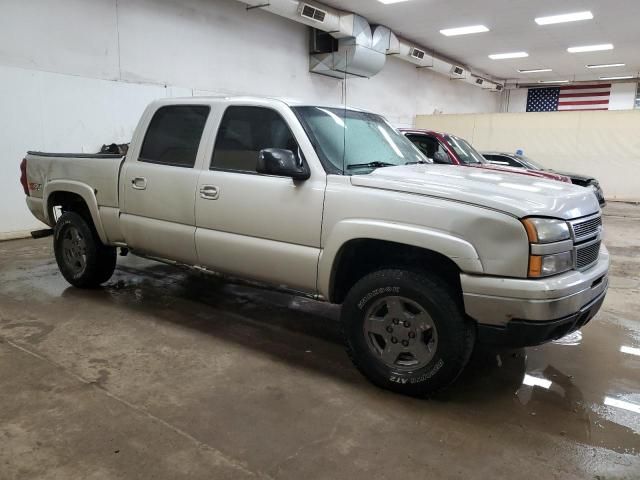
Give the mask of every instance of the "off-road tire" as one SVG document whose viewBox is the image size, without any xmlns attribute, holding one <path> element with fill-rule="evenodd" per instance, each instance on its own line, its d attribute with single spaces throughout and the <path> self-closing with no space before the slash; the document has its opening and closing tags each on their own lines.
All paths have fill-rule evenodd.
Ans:
<svg viewBox="0 0 640 480">
<path fill-rule="evenodd" d="M 65 212 L 58 220 L 55 227 L 53 240 L 55 256 L 60 272 L 69 283 L 78 288 L 95 288 L 110 279 L 115 269 L 117 255 L 114 247 L 105 246 L 100 240 L 95 228 L 80 215 L 74 212 Z M 80 246 L 73 245 L 73 253 L 69 254 L 69 237 L 77 233 Z"/>
<path fill-rule="evenodd" d="M 452 383 L 460 374 L 471 356 L 475 341 L 475 325 L 465 316 L 458 292 L 452 291 L 452 287 L 437 276 L 416 273 L 404 270 L 388 269 L 374 272 L 364 277 L 353 286 L 346 297 L 341 309 L 341 322 L 348 354 L 361 373 L 377 386 L 402 394 L 424 397 L 443 389 Z M 414 370 L 406 370 L 411 367 L 391 367 L 382 360 L 382 356 L 373 351 L 364 329 L 367 312 L 375 306 L 374 302 L 384 302 L 384 297 L 391 298 L 402 297 L 420 306 L 430 316 L 437 333 L 437 343 L 434 347 L 432 359 L 426 358 L 427 363 Z"/>
</svg>

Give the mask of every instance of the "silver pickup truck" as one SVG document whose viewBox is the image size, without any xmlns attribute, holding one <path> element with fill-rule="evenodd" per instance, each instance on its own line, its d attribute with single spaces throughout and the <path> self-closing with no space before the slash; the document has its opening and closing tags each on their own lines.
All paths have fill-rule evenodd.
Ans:
<svg viewBox="0 0 640 480">
<path fill-rule="evenodd" d="M 22 164 L 22 182 L 31 212 L 54 229 L 54 250 L 60 270 L 69 283 L 82 288 L 95 287 L 109 280 L 116 265 L 116 249 L 161 261 L 172 262 L 275 285 L 342 306 L 341 320 L 348 352 L 359 370 L 378 386 L 413 395 L 425 395 L 449 385 L 462 371 L 476 342 L 516 346 L 536 345 L 558 338 L 585 325 L 600 310 L 608 285 L 609 254 L 601 241 L 601 212 L 593 193 L 580 187 L 507 173 L 433 165 L 382 117 L 365 111 L 254 98 L 193 98 L 156 101 L 145 110 L 126 156 L 29 153 Z"/>
</svg>

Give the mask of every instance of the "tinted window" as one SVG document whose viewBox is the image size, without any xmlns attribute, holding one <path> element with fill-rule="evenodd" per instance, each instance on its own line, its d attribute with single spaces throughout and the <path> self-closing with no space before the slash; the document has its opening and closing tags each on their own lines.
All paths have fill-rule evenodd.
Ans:
<svg viewBox="0 0 640 480">
<path fill-rule="evenodd" d="M 198 149 L 210 107 L 204 106 L 168 106 L 158 109 L 151 121 L 146 133 L 140 155 L 140 161 L 191 168 L 195 163 Z"/>
<path fill-rule="evenodd" d="M 424 135 L 415 135 L 409 134 L 407 136 L 416 147 L 431 160 L 434 160 L 438 151 L 440 154 L 439 159 L 447 159 L 447 163 L 451 163 L 449 155 L 444 148 L 436 138 Z"/>
<path fill-rule="evenodd" d="M 249 172 L 255 172 L 260 150 L 268 148 L 277 148 L 291 150 L 297 157 L 298 153 L 298 145 L 285 120 L 275 111 L 267 108 L 257 107 L 229 107 L 225 112 L 218 131 L 211 167 L 213 169 L 219 169 Z"/>
</svg>

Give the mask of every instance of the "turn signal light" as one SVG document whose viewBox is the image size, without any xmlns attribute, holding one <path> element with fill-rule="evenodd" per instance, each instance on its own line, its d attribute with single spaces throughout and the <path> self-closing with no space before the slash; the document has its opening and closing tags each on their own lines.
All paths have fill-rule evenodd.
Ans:
<svg viewBox="0 0 640 480">
<path fill-rule="evenodd" d="M 542 277 L 542 257 L 540 256 L 531 255 L 529 260 L 529 264 L 528 277 Z"/>
</svg>

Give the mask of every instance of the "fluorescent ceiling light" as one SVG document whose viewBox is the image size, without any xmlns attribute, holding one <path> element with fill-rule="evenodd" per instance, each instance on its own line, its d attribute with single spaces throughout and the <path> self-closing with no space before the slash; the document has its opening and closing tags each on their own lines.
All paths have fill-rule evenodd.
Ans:
<svg viewBox="0 0 640 480">
<path fill-rule="evenodd" d="M 588 11 L 582 11 L 584 12 L 579 12 L 559 15 L 543 17 L 536 18 L 535 21 L 538 25 L 547 25 L 554 24 L 571 22 L 585 20 L 590 20 L 594 18 L 592 12 Z"/>
<path fill-rule="evenodd" d="M 570 53 L 579 53 L 599 51 L 609 50 L 613 50 L 614 46 L 611 44 L 597 44 L 599 45 L 594 45 L 574 47 L 570 47 L 566 50 Z"/>
<path fill-rule="evenodd" d="M 552 381 L 542 378 L 535 377 L 527 374 L 525 374 L 523 381 L 523 385 L 533 386 L 537 386 L 548 389 L 552 386 Z"/>
<path fill-rule="evenodd" d="M 514 53 L 509 53 L 493 54 L 489 55 L 489 58 L 493 60 L 511 59 L 518 58 L 524 58 L 529 56 L 529 54 L 525 52 L 512 52 Z"/>
<path fill-rule="evenodd" d="M 605 399 L 604 404 L 607 405 L 627 410 L 636 413 L 640 413 L 640 405 L 606 396 Z"/>
<path fill-rule="evenodd" d="M 519 69 L 518 72 L 521 73 L 529 74 L 530 73 L 535 73 L 552 72 L 553 70 L 549 68 L 544 68 L 540 69 Z"/>
<path fill-rule="evenodd" d="M 392 4 L 404 2 L 409 0 L 377 0 L 380 2 L 384 4 Z"/>
<path fill-rule="evenodd" d="M 632 75 L 629 75 L 625 76 L 606 76 L 600 77 L 600 80 L 620 80 L 631 79 L 636 78 Z"/>
<path fill-rule="evenodd" d="M 627 65 L 624 63 L 613 63 L 611 64 L 594 64 L 586 65 L 587 68 L 594 69 L 604 68 L 623 67 Z"/>
<path fill-rule="evenodd" d="M 627 346 L 621 346 L 620 348 L 620 352 L 637 356 L 640 356 L 640 348 L 636 348 Z"/>
<path fill-rule="evenodd" d="M 479 33 L 490 32 L 489 28 L 483 25 L 477 25 L 475 26 L 471 26 L 455 28 L 446 29 L 440 30 L 440 33 L 446 36 L 454 36 L 470 34 Z"/>
<path fill-rule="evenodd" d="M 564 83 L 568 83 L 571 81 L 567 80 L 540 80 L 542 81 L 538 81 L 538 83 L 543 84 L 555 84 Z"/>
</svg>

